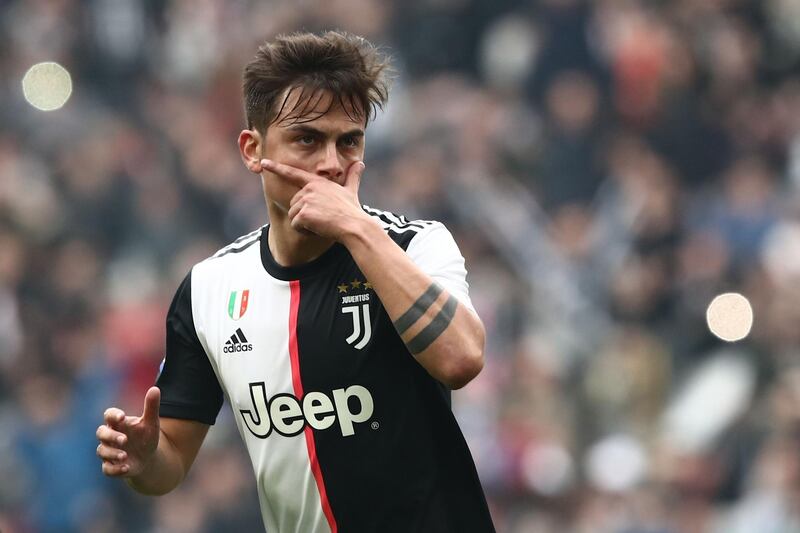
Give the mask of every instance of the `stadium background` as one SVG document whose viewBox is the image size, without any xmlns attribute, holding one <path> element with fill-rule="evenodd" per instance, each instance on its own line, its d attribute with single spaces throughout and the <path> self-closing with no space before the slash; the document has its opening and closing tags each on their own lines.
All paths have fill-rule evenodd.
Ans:
<svg viewBox="0 0 800 533">
<path fill-rule="evenodd" d="M 370 127 L 362 201 L 411 216 L 443 220 L 452 229 L 467 259 L 473 299 L 489 330 L 486 368 L 476 381 L 454 395 L 454 406 L 473 452 L 500 532 L 739 533 L 800 531 L 800 3 L 793 0 L 594 1 L 360 0 L 257 1 L 253 0 L 1 0 L 0 5 L 0 531 L 13 532 L 199 532 L 256 531 L 260 523 L 252 472 L 227 409 L 221 414 L 188 478 L 176 492 L 157 500 L 141 497 L 101 474 L 93 437 L 104 407 L 115 404 L 137 413 L 162 357 L 164 312 L 189 265 L 266 220 L 259 183 L 241 165 L 234 141 L 242 126 L 240 71 L 261 40 L 280 32 L 340 28 L 364 35 L 394 55 L 397 77 L 387 111 Z M 31 64 L 56 60 L 72 73 L 74 94 L 62 109 L 44 114 L 24 102 L 20 81 Z M 705 310 L 714 295 L 727 291 L 744 293 L 754 306 L 755 324 L 747 340 L 732 345 L 715 339 L 706 328 Z"/>
</svg>

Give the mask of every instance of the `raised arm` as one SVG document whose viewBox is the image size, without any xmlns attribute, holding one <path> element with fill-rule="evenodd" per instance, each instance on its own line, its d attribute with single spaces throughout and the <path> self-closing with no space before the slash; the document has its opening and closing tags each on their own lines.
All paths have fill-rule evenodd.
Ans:
<svg viewBox="0 0 800 533">
<path fill-rule="evenodd" d="M 360 206 L 357 193 L 364 166 L 359 160 L 348 168 L 343 184 L 285 165 L 262 159 L 262 168 L 299 187 L 299 191 L 292 199 L 288 214 L 293 228 L 306 230 L 338 241 L 345 245 L 375 290 L 409 350 L 432 376 L 451 388 L 460 388 L 476 376 L 483 367 L 485 335 L 483 326 L 478 316 L 454 295 L 421 269 L 411 259 Z"/>
<path fill-rule="evenodd" d="M 440 283 L 419 268 L 370 216 L 356 223 L 342 240 L 366 277 L 372 285 L 409 350 L 431 375 L 449 387 L 455 389 L 462 387 L 478 375 L 483 366 L 484 356 L 484 328 L 478 316 Z"/>
</svg>

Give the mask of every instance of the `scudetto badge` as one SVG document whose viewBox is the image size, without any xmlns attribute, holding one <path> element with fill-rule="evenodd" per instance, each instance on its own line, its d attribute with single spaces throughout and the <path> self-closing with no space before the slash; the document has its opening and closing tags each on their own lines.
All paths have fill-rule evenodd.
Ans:
<svg viewBox="0 0 800 533">
<path fill-rule="evenodd" d="M 249 299 L 249 290 L 240 291 L 231 291 L 228 303 L 228 314 L 231 319 L 236 320 L 240 319 L 245 313 L 247 311 Z"/>
</svg>

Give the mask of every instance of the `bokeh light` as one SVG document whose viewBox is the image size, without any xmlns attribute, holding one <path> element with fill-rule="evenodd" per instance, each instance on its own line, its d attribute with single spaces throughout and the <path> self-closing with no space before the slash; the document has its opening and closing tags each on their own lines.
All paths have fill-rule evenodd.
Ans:
<svg viewBox="0 0 800 533">
<path fill-rule="evenodd" d="M 753 310 L 747 298 L 738 293 L 723 293 L 714 298 L 708 307 L 706 315 L 708 326 L 712 333 L 723 340 L 731 342 L 742 340 L 749 334 L 753 323 Z"/>
<path fill-rule="evenodd" d="M 600 490 L 610 492 L 623 492 L 631 489 L 638 485 L 645 477 L 648 467 L 648 459 L 645 451 L 637 439 L 623 434 L 614 434 L 604 438 L 589 448 L 586 457 L 586 471 L 589 480 L 594 487 Z"/>
<path fill-rule="evenodd" d="M 52 111 L 61 108 L 69 99 L 72 93 L 72 81 L 69 72 L 60 64 L 53 62 L 42 62 L 34 65 L 26 72 L 22 80 L 23 93 L 27 102 L 34 107 L 42 111 Z"/>
</svg>

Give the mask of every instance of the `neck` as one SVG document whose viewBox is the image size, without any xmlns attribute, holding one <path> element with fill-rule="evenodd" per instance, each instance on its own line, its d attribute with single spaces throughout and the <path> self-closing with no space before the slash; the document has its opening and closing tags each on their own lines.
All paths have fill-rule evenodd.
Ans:
<svg viewBox="0 0 800 533">
<path fill-rule="evenodd" d="M 270 226 L 268 234 L 268 243 L 269 249 L 274 259 L 279 265 L 287 267 L 302 265 L 312 261 L 320 256 L 334 244 L 333 240 L 321 237 L 315 234 L 301 230 L 299 231 L 292 228 L 287 215 L 281 212 L 276 213 L 277 209 L 270 209 Z"/>
</svg>

